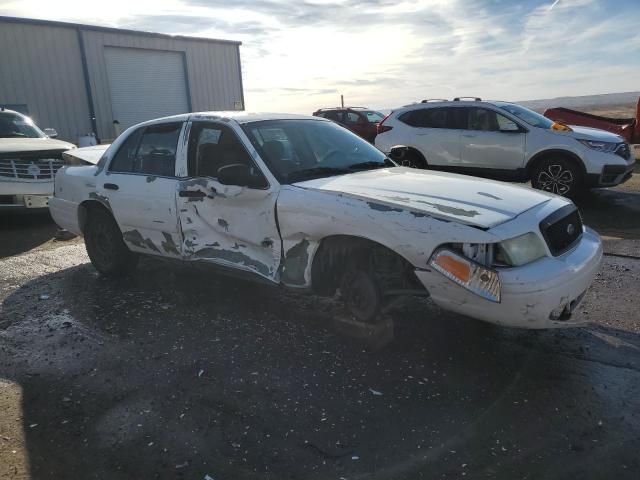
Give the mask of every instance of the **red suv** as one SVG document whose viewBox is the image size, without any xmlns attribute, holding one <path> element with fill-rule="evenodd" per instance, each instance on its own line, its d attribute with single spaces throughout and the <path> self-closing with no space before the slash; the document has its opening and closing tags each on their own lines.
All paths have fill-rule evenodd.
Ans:
<svg viewBox="0 0 640 480">
<path fill-rule="evenodd" d="M 317 110 L 313 115 L 329 119 L 350 130 L 370 142 L 373 142 L 377 133 L 377 125 L 384 119 L 384 115 L 380 112 L 361 107 L 338 107 L 334 108 L 325 108 Z"/>
</svg>

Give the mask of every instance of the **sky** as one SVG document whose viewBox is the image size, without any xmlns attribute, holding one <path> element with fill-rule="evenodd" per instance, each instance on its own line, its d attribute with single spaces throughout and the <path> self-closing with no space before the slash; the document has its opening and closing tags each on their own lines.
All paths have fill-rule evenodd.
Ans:
<svg viewBox="0 0 640 480">
<path fill-rule="evenodd" d="M 48 19 L 174 34 L 240 40 L 246 110 L 310 113 L 317 108 L 338 105 L 342 93 L 346 104 L 387 109 L 429 98 L 451 98 L 455 96 L 478 96 L 491 99 L 522 100 L 631 91 L 640 88 L 640 0 L 339 0 L 0 0 L 0 15 Z"/>
</svg>

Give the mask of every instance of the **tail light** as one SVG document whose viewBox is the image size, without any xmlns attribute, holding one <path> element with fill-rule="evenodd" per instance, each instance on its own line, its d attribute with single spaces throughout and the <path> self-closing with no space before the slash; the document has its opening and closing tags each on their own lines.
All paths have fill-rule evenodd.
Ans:
<svg viewBox="0 0 640 480">
<path fill-rule="evenodd" d="M 383 125 L 385 121 L 389 118 L 390 114 L 386 116 L 385 116 L 383 120 L 377 124 L 376 129 L 377 134 L 380 134 L 389 131 L 394 127 L 391 126 Z"/>
</svg>

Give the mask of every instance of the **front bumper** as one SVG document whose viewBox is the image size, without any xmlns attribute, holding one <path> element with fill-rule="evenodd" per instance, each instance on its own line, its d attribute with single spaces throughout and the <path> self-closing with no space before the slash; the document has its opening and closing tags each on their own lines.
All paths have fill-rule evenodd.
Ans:
<svg viewBox="0 0 640 480">
<path fill-rule="evenodd" d="M 492 323 L 506 326 L 533 329 L 557 328 L 580 325 L 586 322 L 570 320 L 567 310 L 575 308 L 592 282 L 599 267 L 602 256 L 602 245 L 599 237 L 593 230 L 586 228 L 579 243 L 570 251 L 557 257 L 545 257 L 521 267 L 499 269 L 501 284 L 501 303 L 492 302 L 474 294 L 445 277 L 435 270 L 417 270 L 415 274 L 429 292 L 433 301 L 444 309 L 452 311 Z M 551 320 L 552 312 L 561 310 L 566 307 L 562 320 Z"/>
<path fill-rule="evenodd" d="M 18 182 L 8 181 L 0 181 L 0 210 L 7 211 L 12 210 L 35 209 L 44 209 L 48 208 L 48 200 L 53 194 L 53 181 L 44 181 L 34 182 L 22 181 Z"/>
<path fill-rule="evenodd" d="M 625 182 L 631 178 L 636 162 L 635 156 L 633 150 L 631 150 L 631 156 L 625 159 L 615 154 L 590 151 L 585 155 L 586 167 L 587 171 L 586 178 L 586 183 L 588 187 L 609 187 L 618 185 Z"/>
</svg>

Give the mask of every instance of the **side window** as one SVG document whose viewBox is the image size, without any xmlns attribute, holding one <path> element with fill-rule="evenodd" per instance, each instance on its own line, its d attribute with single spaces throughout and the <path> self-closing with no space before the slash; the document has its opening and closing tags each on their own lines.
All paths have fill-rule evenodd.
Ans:
<svg viewBox="0 0 640 480">
<path fill-rule="evenodd" d="M 171 176 L 175 176 L 175 165 L 177 145 L 178 140 L 182 126 L 182 123 L 149 126 L 145 129 L 140 142 L 136 156 L 137 172 L 150 175 Z"/>
<path fill-rule="evenodd" d="M 172 177 L 175 173 L 175 163 L 178 138 L 182 127 L 182 123 L 173 123 L 152 126 L 138 129 L 127 138 L 118 151 L 110 165 L 109 170 L 113 172 L 146 174 Z"/>
<path fill-rule="evenodd" d="M 188 154 L 188 172 L 189 176 L 217 178 L 219 169 L 225 166 L 235 164 L 242 164 L 248 166 L 253 176 L 260 179 L 255 181 L 255 188 L 267 188 L 268 183 L 234 132 L 228 127 L 212 123 L 194 123 L 191 130 Z"/>
<path fill-rule="evenodd" d="M 326 113 L 325 118 L 329 119 L 336 122 L 342 122 L 343 120 L 343 116 L 342 112 L 335 111 L 331 111 Z"/>
<path fill-rule="evenodd" d="M 467 129 L 479 131 L 499 131 L 498 116 L 496 112 L 482 108 L 472 107 L 468 109 L 468 116 Z"/>
<path fill-rule="evenodd" d="M 355 124 L 358 122 L 359 116 L 357 113 L 353 112 L 345 112 L 345 123 L 350 124 Z"/>
<path fill-rule="evenodd" d="M 428 108 L 424 109 L 413 110 L 400 115 L 399 120 L 411 126 L 421 128 L 449 128 L 448 119 L 447 108 Z"/>
<path fill-rule="evenodd" d="M 143 128 L 140 128 L 131 133 L 120 147 L 110 164 L 109 171 L 118 172 L 124 172 L 126 173 L 135 171 L 135 159 L 141 134 Z"/>
</svg>

